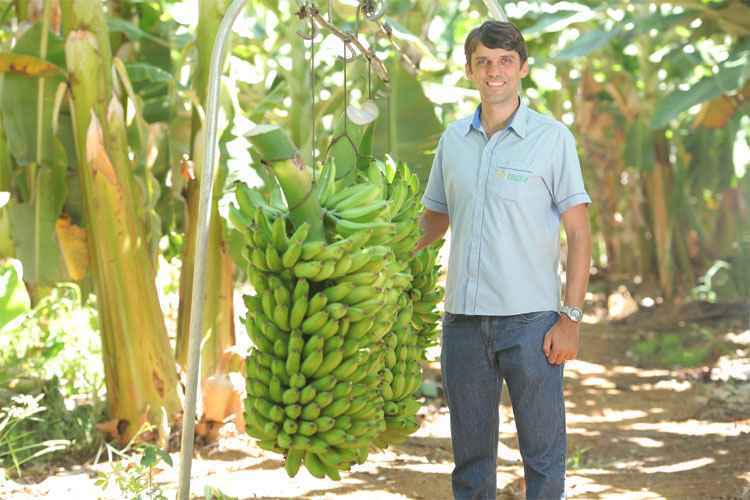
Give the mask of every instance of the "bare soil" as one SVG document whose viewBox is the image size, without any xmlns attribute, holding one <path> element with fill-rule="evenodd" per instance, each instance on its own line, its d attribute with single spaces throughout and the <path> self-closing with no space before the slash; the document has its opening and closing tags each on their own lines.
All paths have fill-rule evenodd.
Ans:
<svg viewBox="0 0 750 500">
<path fill-rule="evenodd" d="M 717 385 L 698 371 L 676 371 L 638 366 L 627 352 L 638 332 L 632 324 L 618 326 L 603 324 L 582 326 L 582 348 L 578 360 L 568 363 L 565 370 L 569 443 L 568 498 L 605 499 L 750 499 L 750 414 L 748 408 L 726 407 L 714 397 Z M 198 498 L 206 498 L 207 487 L 214 487 L 226 497 L 272 499 L 450 499 L 451 450 L 448 412 L 440 396 L 427 402 L 421 429 L 405 443 L 370 455 L 368 462 L 343 475 L 340 482 L 314 479 L 303 468 L 295 478 L 288 478 L 281 467 L 283 457 L 257 449 L 248 437 L 225 437 L 215 446 L 202 448 L 193 464 L 192 493 Z M 104 492 L 93 484 L 95 475 L 109 473 L 108 463 L 49 472 L 45 478 L 0 482 L 0 498 L 123 498 L 123 494 Z M 498 499 L 523 498 L 522 464 L 517 449 L 514 425 L 506 394 L 502 407 L 501 439 L 498 463 Z M 173 498 L 177 479 L 177 467 L 158 469 L 154 479 L 168 497 Z M 426 378 L 440 382 L 438 362 L 426 366 Z"/>
</svg>

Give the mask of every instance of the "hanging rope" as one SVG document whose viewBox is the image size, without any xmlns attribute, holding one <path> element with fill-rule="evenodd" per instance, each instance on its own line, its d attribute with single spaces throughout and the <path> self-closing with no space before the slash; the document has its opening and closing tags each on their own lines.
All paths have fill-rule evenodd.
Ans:
<svg viewBox="0 0 750 500">
<path fill-rule="evenodd" d="M 316 173 L 316 134 L 315 111 L 315 37 L 316 33 L 314 20 L 310 18 L 311 41 L 310 74 L 311 96 L 311 165 L 313 177 L 313 186 L 317 183 Z"/>
</svg>

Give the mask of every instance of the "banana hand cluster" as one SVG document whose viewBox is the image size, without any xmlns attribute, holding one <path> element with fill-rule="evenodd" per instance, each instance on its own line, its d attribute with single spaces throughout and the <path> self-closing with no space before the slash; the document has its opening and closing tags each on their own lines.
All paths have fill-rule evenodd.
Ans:
<svg viewBox="0 0 750 500">
<path fill-rule="evenodd" d="M 287 214 L 259 206 L 248 187 L 237 185 L 237 206 L 231 206 L 227 215 L 229 226 L 243 235 L 246 243 L 240 259 L 257 294 L 244 296 L 248 311 L 244 322 L 254 347 L 247 360 L 247 393 L 245 404 L 248 433 L 259 440 L 260 447 L 284 454 L 287 473 L 293 477 L 303 464 L 314 476 L 339 479 L 339 472 L 364 461 L 373 445 L 382 446 L 404 439 L 418 428 L 416 413 L 421 404 L 414 397 L 421 384 L 421 366 L 424 350 L 434 338 L 437 315 L 433 310 L 442 295 L 435 287 L 437 250 L 425 250 L 413 257 L 411 253 L 419 237 L 416 177 L 402 164 L 390 178 L 380 164 L 373 163 L 357 184 L 341 187 L 335 180 L 335 167 L 329 162 L 323 169 L 313 192 L 325 209 L 327 241 L 307 241 L 309 227 L 305 223 L 293 229 Z"/>
</svg>

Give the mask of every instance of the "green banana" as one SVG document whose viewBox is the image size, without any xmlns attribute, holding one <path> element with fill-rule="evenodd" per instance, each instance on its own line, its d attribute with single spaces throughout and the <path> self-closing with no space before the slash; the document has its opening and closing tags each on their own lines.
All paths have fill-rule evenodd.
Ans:
<svg viewBox="0 0 750 500">
<path fill-rule="evenodd" d="M 246 239 L 251 236 L 251 230 L 253 222 L 251 218 L 247 216 L 241 211 L 231 204 L 228 211 L 228 219 L 232 227 L 242 234 Z"/>
<path fill-rule="evenodd" d="M 265 260 L 267 269 L 274 272 L 281 271 L 283 267 L 280 257 L 275 247 L 271 245 L 267 245 L 265 253 Z"/>
<path fill-rule="evenodd" d="M 352 384 L 349 382 L 343 381 L 345 382 L 340 382 L 336 384 L 332 391 L 335 400 L 344 399 L 342 398 L 347 398 L 351 395 L 352 391 Z"/>
<path fill-rule="evenodd" d="M 370 286 L 358 286 L 353 290 L 340 301 L 348 305 L 355 305 L 366 300 L 373 298 L 383 291 Z"/>
<path fill-rule="evenodd" d="M 348 410 L 350 403 L 349 399 L 340 399 L 335 401 L 329 406 L 322 410 L 321 415 L 335 418 L 343 414 Z"/>
<path fill-rule="evenodd" d="M 312 421 L 308 421 L 302 420 L 298 425 L 298 430 L 299 434 L 307 437 L 311 437 L 317 433 L 317 425 Z"/>
<path fill-rule="evenodd" d="M 328 375 L 321 378 L 317 379 L 312 382 L 313 387 L 314 387 L 319 391 L 330 391 L 336 386 L 337 382 L 336 378 L 332 375 Z"/>
<path fill-rule="evenodd" d="M 333 428 L 336 423 L 336 419 L 329 417 L 324 416 L 320 417 L 314 421 L 317 427 L 319 432 L 325 432 Z"/>
<path fill-rule="evenodd" d="M 355 252 L 350 255 L 352 263 L 348 271 L 349 274 L 357 273 L 365 265 L 369 262 L 371 258 L 369 252 L 368 254 L 367 249 L 363 249 Z"/>
<path fill-rule="evenodd" d="M 282 253 L 286 250 L 288 246 L 288 242 L 286 232 L 286 222 L 283 217 L 279 217 L 274 220 L 271 226 L 271 231 L 272 241 L 276 251 Z"/>
<path fill-rule="evenodd" d="M 273 319 L 276 325 L 282 330 L 287 331 L 291 331 L 289 320 L 289 309 L 287 305 L 277 304 L 273 312 Z"/>
<path fill-rule="evenodd" d="M 305 342 L 301 330 L 294 329 L 291 333 L 288 343 L 289 351 L 302 351 L 305 345 Z"/>
<path fill-rule="evenodd" d="M 329 302 L 340 302 L 343 298 L 347 296 L 352 292 L 355 287 L 356 286 L 352 283 L 341 282 L 336 285 L 331 287 L 326 288 L 323 293 Z"/>
<path fill-rule="evenodd" d="M 328 339 L 334 336 L 338 333 L 339 329 L 339 321 L 334 318 L 330 318 L 325 324 L 318 332 L 323 338 Z"/>
<path fill-rule="evenodd" d="M 322 351 L 316 350 L 306 357 L 303 362 L 300 368 L 300 371 L 305 377 L 310 378 L 317 370 L 321 364 L 324 356 Z"/>
<path fill-rule="evenodd" d="M 304 459 L 304 463 L 310 474 L 319 479 L 322 479 L 326 477 L 326 468 L 316 454 L 310 451 L 306 451 Z"/>
<path fill-rule="evenodd" d="M 322 335 L 316 334 L 307 339 L 303 351 L 304 356 L 308 356 L 310 354 L 314 351 L 323 349 L 326 339 Z"/>
<path fill-rule="evenodd" d="M 294 350 L 289 352 L 286 357 L 285 366 L 286 372 L 289 376 L 290 380 L 290 384 L 292 384 L 293 380 L 299 380 L 295 378 L 297 375 L 302 375 L 299 373 L 301 365 L 302 356 L 300 350 Z"/>
<path fill-rule="evenodd" d="M 353 424 L 352 417 L 348 415 L 342 414 L 335 419 L 335 428 L 345 430 L 345 431 L 351 428 Z"/>
<path fill-rule="evenodd" d="M 289 375 L 290 381 L 290 387 L 300 389 L 306 386 L 307 380 L 305 376 L 299 373 L 293 373 Z"/>
<path fill-rule="evenodd" d="M 348 306 L 342 303 L 332 302 L 334 303 L 328 303 L 325 310 L 334 319 L 338 320 L 344 318 L 346 315 L 348 310 Z"/>
<path fill-rule="evenodd" d="M 336 193 L 327 200 L 326 207 L 332 210 L 341 210 L 358 206 L 368 205 L 380 197 L 380 188 L 374 184 L 366 183 L 354 185 L 346 188 Z"/>
<path fill-rule="evenodd" d="M 290 449 L 287 455 L 286 460 L 284 466 L 287 473 L 291 477 L 295 477 L 298 472 L 305 454 L 305 452 L 301 450 L 294 449 Z"/>
<path fill-rule="evenodd" d="M 387 228 L 391 227 L 390 223 L 377 219 L 367 222 L 355 222 L 350 220 L 337 217 L 334 216 L 333 219 L 338 233 L 345 236 L 349 236 L 363 230 L 382 228 Z"/>
<path fill-rule="evenodd" d="M 282 358 L 286 358 L 288 354 L 288 344 L 281 339 L 278 339 L 273 345 L 273 352 L 277 357 Z M 288 374 L 288 369 L 287 372 Z"/>
<path fill-rule="evenodd" d="M 310 421 L 315 421 L 321 414 L 321 409 L 319 405 L 313 401 L 307 405 L 302 408 L 301 417 L 303 420 Z M 327 416 L 332 416 L 330 415 L 324 415 Z"/>
<path fill-rule="evenodd" d="M 285 415 L 291 419 L 296 419 L 301 416 L 302 410 L 302 406 L 298 404 L 293 404 L 291 405 L 287 405 L 284 410 L 285 411 Z"/>
<path fill-rule="evenodd" d="M 317 395 L 317 391 L 312 385 L 308 385 L 301 390 L 299 396 L 299 404 L 305 405 L 312 401 Z"/>
<path fill-rule="evenodd" d="M 306 296 L 296 299 L 290 311 L 289 316 L 289 328 L 296 329 L 300 327 L 307 313 L 308 307 L 308 301 Z"/>
<path fill-rule="evenodd" d="M 333 260 L 324 260 L 320 270 L 315 276 L 310 279 L 317 282 L 326 280 L 330 278 L 333 274 L 336 268 L 336 262 Z"/>
<path fill-rule="evenodd" d="M 321 261 L 309 261 L 307 262 L 298 262 L 292 269 L 295 276 L 299 278 L 304 278 L 311 279 L 315 277 L 321 270 L 323 265 Z"/>
<path fill-rule="evenodd" d="M 314 374 L 314 378 L 320 378 L 325 376 L 333 372 L 339 365 L 343 360 L 343 353 L 339 350 L 333 350 L 326 355 L 317 369 Z"/>
<path fill-rule="evenodd" d="M 323 350 L 327 357 L 329 353 L 340 350 L 344 343 L 344 339 L 340 336 L 327 337 Z"/>
<path fill-rule="evenodd" d="M 366 318 L 362 320 L 354 323 L 353 322 L 346 338 L 350 339 L 357 340 L 362 338 L 371 330 L 374 325 L 374 321 L 370 318 Z"/>
<path fill-rule="evenodd" d="M 339 282 L 342 283 L 350 282 L 357 286 L 371 285 L 375 282 L 378 277 L 378 273 L 368 272 L 359 272 L 354 274 L 350 274 L 340 279 Z"/>
<path fill-rule="evenodd" d="M 265 254 L 260 248 L 256 247 L 252 251 L 250 255 L 250 260 L 253 265 L 256 268 L 261 271 L 269 271 L 266 261 Z"/>
<path fill-rule="evenodd" d="M 389 202 L 382 200 L 371 204 L 347 209 L 333 211 L 333 215 L 337 218 L 360 223 L 370 222 L 378 216 L 379 216 L 382 211 L 388 207 Z"/>
<path fill-rule="evenodd" d="M 314 401 L 319 405 L 321 409 L 323 409 L 330 405 L 334 400 L 334 395 L 330 392 L 320 392 L 315 396 Z"/>
<path fill-rule="evenodd" d="M 327 294 L 322 292 L 318 292 L 309 300 L 307 314 L 310 317 L 323 310 L 327 304 L 329 300 Z"/>
<path fill-rule="evenodd" d="M 302 248 L 301 259 L 305 261 L 309 261 L 317 258 L 320 253 L 327 247 L 326 243 L 321 241 L 311 241 L 303 244 Z"/>
<path fill-rule="evenodd" d="M 317 181 L 314 185 L 314 190 L 313 194 L 317 197 L 321 205 L 324 206 L 327 200 L 333 192 L 336 173 L 335 162 L 332 157 L 324 165 L 321 171 L 319 179 Z"/>
<path fill-rule="evenodd" d="M 339 278 L 347 274 L 353 262 L 351 256 L 345 254 L 342 258 L 335 263 L 334 271 L 332 273 L 328 278 L 333 279 Z"/>
<path fill-rule="evenodd" d="M 357 356 L 353 356 L 348 359 L 340 364 L 333 372 L 333 375 L 339 380 L 345 380 L 353 374 L 360 364 Z"/>
<path fill-rule="evenodd" d="M 309 293 L 310 287 L 309 282 L 305 279 L 298 279 L 295 286 L 292 296 L 295 301 L 303 298 L 307 299 Z"/>
<path fill-rule="evenodd" d="M 292 269 L 296 265 L 300 258 L 302 254 L 302 243 L 296 242 L 292 242 L 284 252 L 281 257 L 281 262 L 283 267 L 288 269 Z"/>
<path fill-rule="evenodd" d="M 330 315 L 325 311 L 319 311 L 311 316 L 304 320 L 301 326 L 302 332 L 309 335 L 313 334 L 322 328 L 328 320 Z"/>
</svg>

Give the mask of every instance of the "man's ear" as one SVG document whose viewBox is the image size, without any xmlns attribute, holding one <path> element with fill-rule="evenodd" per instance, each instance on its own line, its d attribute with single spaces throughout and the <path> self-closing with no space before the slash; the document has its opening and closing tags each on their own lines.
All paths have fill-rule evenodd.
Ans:
<svg viewBox="0 0 750 500">
<path fill-rule="evenodd" d="M 529 70 L 528 60 L 527 60 L 522 63 L 520 70 L 520 74 L 521 78 L 525 78 L 529 73 L 530 69 Z"/>
<path fill-rule="evenodd" d="M 471 66 L 470 62 L 467 62 L 465 65 L 465 77 L 466 75 L 467 79 L 471 79 L 472 72 L 471 70 Z"/>
</svg>

